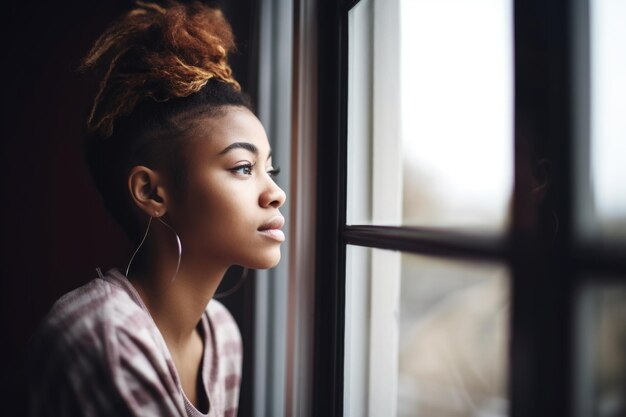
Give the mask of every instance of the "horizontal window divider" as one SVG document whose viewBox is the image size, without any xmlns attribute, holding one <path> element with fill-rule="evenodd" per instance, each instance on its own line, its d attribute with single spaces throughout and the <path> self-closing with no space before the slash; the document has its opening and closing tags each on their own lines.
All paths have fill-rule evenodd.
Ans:
<svg viewBox="0 0 626 417">
<path fill-rule="evenodd" d="M 509 259 L 509 245 L 507 236 L 497 236 L 437 229 L 402 226 L 344 225 L 342 236 L 345 244 L 406 252 L 425 255 L 463 258 L 505 260 Z"/>
<path fill-rule="evenodd" d="M 345 244 L 433 256 L 507 261 L 511 261 L 513 257 L 510 244 L 511 240 L 505 235 L 499 236 L 461 231 L 457 231 L 407 226 L 351 225 L 343 227 L 342 237 Z M 626 282 L 626 257 L 622 248 L 609 248 L 590 245 L 579 245 L 566 255 L 568 261 L 587 276 L 591 274 L 600 274 L 604 277 L 609 277 L 613 280 Z M 524 250 L 522 245 L 517 252 L 521 259 L 528 262 L 542 262 L 541 258 L 532 255 L 533 250 Z M 590 278 L 583 278 L 586 282 Z"/>
<path fill-rule="evenodd" d="M 573 252 L 573 262 L 576 268 L 588 275 L 591 273 L 601 274 L 603 276 L 611 276 L 626 283 L 626 251 L 622 248 L 603 247 L 602 244 L 592 245 L 581 245 L 575 248 Z"/>
</svg>

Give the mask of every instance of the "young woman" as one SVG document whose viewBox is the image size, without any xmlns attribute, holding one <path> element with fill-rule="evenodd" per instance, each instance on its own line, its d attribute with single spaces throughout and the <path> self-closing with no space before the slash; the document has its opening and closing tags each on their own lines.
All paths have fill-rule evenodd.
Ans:
<svg viewBox="0 0 626 417">
<path fill-rule="evenodd" d="M 212 296 L 230 265 L 261 269 L 275 266 L 280 258 L 283 218 L 279 210 L 286 196 L 271 178 L 277 173 L 264 129 L 250 108 L 226 60 L 234 45 L 232 30 L 220 11 L 198 3 L 183 5 L 173 1 L 157 4 L 137 1 L 135 8 L 115 22 L 97 41 L 83 62 L 84 69 L 102 69 L 102 78 L 87 125 L 85 156 L 106 208 L 137 243 L 137 249 L 123 269 L 113 269 L 58 300 L 32 339 L 28 365 L 28 411 L 33 416 L 236 416 L 241 372 L 241 337 L 232 316 Z"/>
</svg>

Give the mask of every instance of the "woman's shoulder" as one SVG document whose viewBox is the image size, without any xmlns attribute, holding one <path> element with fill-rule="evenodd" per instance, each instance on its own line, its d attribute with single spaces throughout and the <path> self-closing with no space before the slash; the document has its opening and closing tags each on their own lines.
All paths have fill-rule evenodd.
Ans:
<svg viewBox="0 0 626 417">
<path fill-rule="evenodd" d="M 24 373 L 29 397 L 36 404 L 45 404 L 53 400 L 58 407 L 66 406 L 57 402 L 66 400 L 80 409 L 91 406 L 93 412 L 86 412 L 81 415 L 127 415 L 129 407 L 139 410 L 149 406 L 161 410 L 171 410 L 171 415 L 178 415 L 180 410 L 184 409 L 166 355 L 164 345 L 158 335 L 158 330 L 148 312 L 144 309 L 131 285 L 120 272 L 110 271 L 105 275 L 97 278 L 63 296 L 55 303 L 34 334 L 29 344 Z M 35 415 L 57 415 L 43 412 Z"/>
<path fill-rule="evenodd" d="M 69 292 L 56 301 L 33 335 L 30 344 L 31 350 L 43 349 L 59 354 L 96 353 L 106 348 L 106 344 L 111 342 L 115 335 L 120 332 L 134 334 L 150 328 L 151 322 L 150 317 L 133 298 L 132 294 L 112 276 L 108 274 L 106 276 L 95 278 L 84 285 Z"/>
</svg>

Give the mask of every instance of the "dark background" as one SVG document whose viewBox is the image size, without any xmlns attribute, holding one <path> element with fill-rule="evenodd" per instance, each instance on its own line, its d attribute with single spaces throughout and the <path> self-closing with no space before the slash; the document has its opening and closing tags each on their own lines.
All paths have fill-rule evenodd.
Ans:
<svg viewBox="0 0 626 417">
<path fill-rule="evenodd" d="M 3 393 L 9 396 L 0 410 L 1 415 L 21 415 L 14 408 L 5 408 L 19 398 L 15 387 L 26 344 L 35 327 L 58 297 L 97 276 L 94 268 L 125 267 L 133 249 L 121 230 L 104 210 L 82 159 L 82 131 L 95 86 L 91 80 L 76 71 L 81 57 L 85 55 L 96 38 L 113 19 L 130 8 L 133 2 L 125 0 L 50 2 L 39 0 L 27 2 L 10 1 L 2 13 L 2 136 L 0 142 L 1 179 L 0 254 L 1 346 L 5 364 L 1 372 Z M 210 3 L 221 6 L 233 27 L 239 51 L 230 59 L 235 76 L 254 103 L 256 90 L 258 9 L 257 0 L 232 0 Z M 242 288 L 233 295 L 221 300 L 231 311 L 238 322 L 244 338 L 244 371 L 239 415 L 250 415 L 253 345 L 254 278 L 252 273 Z M 220 290 L 226 289 L 237 281 L 240 271 L 233 271 Z"/>
</svg>

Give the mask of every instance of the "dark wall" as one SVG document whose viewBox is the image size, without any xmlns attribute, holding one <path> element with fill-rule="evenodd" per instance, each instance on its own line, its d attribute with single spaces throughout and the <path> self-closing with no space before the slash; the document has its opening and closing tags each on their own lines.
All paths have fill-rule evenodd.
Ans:
<svg viewBox="0 0 626 417">
<path fill-rule="evenodd" d="M 38 0 L 28 2 L 12 1 L 4 8 L 2 27 L 2 136 L 0 142 L 0 189 L 2 197 L 0 223 L 0 282 L 2 353 L 8 364 L 1 374 L 3 388 L 12 386 L 27 341 L 34 328 L 59 296 L 96 276 L 95 267 L 126 266 L 132 249 L 124 234 L 104 210 L 92 185 L 81 155 L 81 133 L 94 88 L 87 79 L 76 72 L 79 61 L 108 23 L 133 3 L 125 0 L 50 2 Z M 254 100 L 256 89 L 256 0 L 236 0 L 224 2 L 223 8 L 234 29 L 239 51 L 231 60 L 236 77 Z M 253 279 L 248 279 L 242 289 L 223 301 L 235 315 L 244 336 L 245 358 L 252 358 Z M 245 361 L 241 413 L 248 416 L 251 390 L 247 382 L 252 381 L 250 361 Z"/>
</svg>

